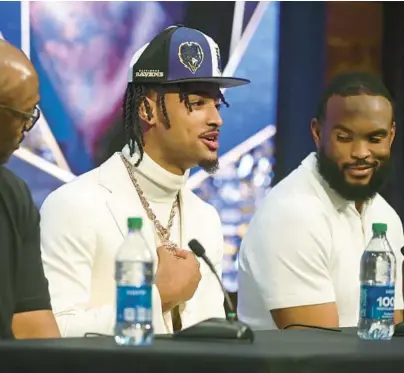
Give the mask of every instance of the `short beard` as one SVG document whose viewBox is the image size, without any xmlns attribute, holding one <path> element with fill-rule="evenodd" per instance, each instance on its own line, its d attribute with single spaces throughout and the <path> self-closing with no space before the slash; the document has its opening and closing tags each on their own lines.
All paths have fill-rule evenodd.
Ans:
<svg viewBox="0 0 404 373">
<path fill-rule="evenodd" d="M 200 167 L 206 172 L 211 175 L 215 174 L 218 171 L 219 167 L 219 162 L 217 157 L 216 159 L 210 160 L 205 160 L 201 161 L 198 165 Z"/>
<path fill-rule="evenodd" d="M 391 175 L 392 163 L 391 157 L 382 160 L 379 166 L 375 168 L 372 177 L 367 185 L 354 185 L 346 181 L 344 173 L 335 162 L 326 155 L 322 148 L 317 155 L 318 163 L 317 167 L 320 174 L 329 185 L 333 189 L 346 200 L 353 201 L 366 201 L 374 197 L 378 193 L 388 180 L 390 175 Z"/>
</svg>

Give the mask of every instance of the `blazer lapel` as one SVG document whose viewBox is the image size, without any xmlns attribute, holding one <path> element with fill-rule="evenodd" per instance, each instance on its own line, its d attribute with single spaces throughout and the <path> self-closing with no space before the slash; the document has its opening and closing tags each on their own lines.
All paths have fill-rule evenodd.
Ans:
<svg viewBox="0 0 404 373">
<path fill-rule="evenodd" d="M 189 189 L 183 188 L 180 193 L 180 213 L 181 235 L 181 241 L 182 249 L 190 250 L 188 244 L 190 240 L 195 239 L 199 240 L 201 244 L 204 244 L 204 221 L 201 221 L 198 215 L 198 209 L 195 209 L 195 197 Z M 208 267 L 205 268 L 205 264 L 203 260 L 199 259 L 202 265 L 201 270 L 205 271 Z"/>
<path fill-rule="evenodd" d="M 142 234 L 150 246 L 154 259 L 157 260 L 157 254 L 155 248 L 155 239 L 151 223 L 144 210 L 137 193 L 128 174 L 127 170 L 122 162 L 118 153 L 117 153 L 100 166 L 99 179 L 99 183 L 111 193 L 106 202 L 109 211 L 115 223 L 118 227 L 123 237 L 127 235 L 127 218 L 133 216 L 142 217 L 143 223 Z"/>
<path fill-rule="evenodd" d="M 198 210 L 195 210 L 195 204 L 192 202 L 194 197 L 190 191 L 184 188 L 180 192 L 180 209 L 181 239 L 181 249 L 190 250 L 188 244 L 191 239 L 198 239 L 203 245 L 203 240 L 201 236 L 202 226 L 204 222 L 199 219 L 198 214 Z M 182 327 L 186 328 L 198 322 L 205 311 L 199 296 L 194 297 L 188 301 L 180 308 L 181 313 Z M 201 265 L 200 269 L 202 276 L 201 282 L 204 281 L 204 277 L 210 274 L 209 269 L 202 259 L 198 258 Z"/>
<path fill-rule="evenodd" d="M 179 217 L 180 231 L 179 229 L 180 235 L 180 241 L 179 246 L 180 244 L 181 249 L 188 249 L 188 244 L 186 240 L 187 238 L 185 234 L 186 230 L 186 217 L 187 213 L 186 210 L 186 206 L 184 202 L 184 197 L 185 191 L 182 189 L 179 194 Z"/>
</svg>

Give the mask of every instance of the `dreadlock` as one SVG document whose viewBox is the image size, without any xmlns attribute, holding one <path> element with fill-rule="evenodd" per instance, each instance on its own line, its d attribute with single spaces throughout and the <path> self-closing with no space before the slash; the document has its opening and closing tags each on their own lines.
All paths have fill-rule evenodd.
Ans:
<svg viewBox="0 0 404 373">
<path fill-rule="evenodd" d="M 230 104 L 226 101 L 224 96 L 222 92 L 220 90 L 219 92 L 219 98 L 220 100 L 227 108 L 230 107 Z"/>
<path fill-rule="evenodd" d="M 151 88 L 144 85 L 130 83 L 129 82 L 125 92 L 123 104 L 123 117 L 126 142 L 129 147 L 131 157 L 135 152 L 136 146 L 139 150 L 140 155 L 135 165 L 137 167 L 143 159 L 144 149 L 144 138 L 140 118 L 138 112 L 141 104 L 143 103 L 145 107 L 148 120 L 152 118 L 151 108 L 146 98 Z M 161 110 L 164 117 L 167 128 L 169 128 L 170 124 L 166 106 L 164 88 L 160 88 L 156 89 L 158 95 L 158 99 Z M 181 85 L 179 94 L 181 103 L 183 101 L 188 111 L 192 112 L 192 107 L 190 103 L 188 94 Z M 230 106 L 226 101 L 221 91 L 219 91 L 219 98 L 226 107 Z"/>
<path fill-rule="evenodd" d="M 140 154 L 139 160 L 135 164 L 136 168 L 139 165 L 143 157 L 144 149 L 143 151 L 144 141 L 143 132 L 141 128 L 140 119 L 138 113 L 139 108 L 142 102 L 145 106 L 146 112 L 148 119 L 151 119 L 151 114 L 152 116 L 150 105 L 146 99 L 147 91 L 146 87 L 142 85 L 136 85 L 132 83 L 128 83 L 124 98 L 123 107 L 123 113 L 124 127 L 126 138 L 126 142 L 129 147 L 131 157 L 135 152 L 135 147 L 138 147 Z"/>
</svg>

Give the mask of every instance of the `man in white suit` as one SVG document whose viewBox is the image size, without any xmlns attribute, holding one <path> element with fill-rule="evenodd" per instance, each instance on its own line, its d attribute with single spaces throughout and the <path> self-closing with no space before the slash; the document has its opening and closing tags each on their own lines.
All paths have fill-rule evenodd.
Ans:
<svg viewBox="0 0 404 373">
<path fill-rule="evenodd" d="M 153 289 L 153 322 L 156 333 L 168 333 L 188 327 L 210 317 L 224 317 L 223 296 L 220 287 L 206 265 L 202 263 L 185 247 L 192 238 L 200 240 L 220 275 L 223 250 L 223 239 L 220 219 L 215 209 L 200 199 L 185 186 L 189 168 L 199 165 L 209 172 L 215 172 L 218 162 L 218 138 L 222 120 L 219 113 L 219 104 L 226 103 L 220 89 L 249 83 L 248 79 L 222 78 L 221 73 L 219 48 L 213 40 L 199 31 L 179 26 L 174 26 L 165 30 L 138 51 L 132 58 L 123 108 L 127 145 L 121 152 L 115 154 L 98 168 L 79 177 L 50 195 L 42 206 L 42 253 L 45 271 L 49 283 L 53 308 L 63 336 L 83 336 L 86 332 L 112 333 L 115 320 L 115 296 L 114 263 L 115 255 L 126 234 L 126 221 L 128 216 L 141 216 L 144 220 L 143 234 L 155 249 L 156 271 Z M 175 258 L 173 252 L 182 258 Z"/>
</svg>

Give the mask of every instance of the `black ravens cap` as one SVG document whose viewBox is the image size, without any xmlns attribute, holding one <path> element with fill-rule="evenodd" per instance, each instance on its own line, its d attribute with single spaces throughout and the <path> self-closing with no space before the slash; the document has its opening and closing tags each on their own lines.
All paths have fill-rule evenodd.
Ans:
<svg viewBox="0 0 404 373">
<path fill-rule="evenodd" d="M 128 82 L 140 84 L 157 84 L 162 85 L 167 84 L 193 82 L 205 82 L 218 84 L 220 88 L 227 88 L 244 85 L 251 82 L 246 79 L 222 76 L 221 65 L 220 51 L 218 46 L 213 39 L 197 30 L 178 25 L 169 27 L 155 37 L 151 42 L 146 44 L 135 53 L 131 61 L 128 76 Z"/>
</svg>

